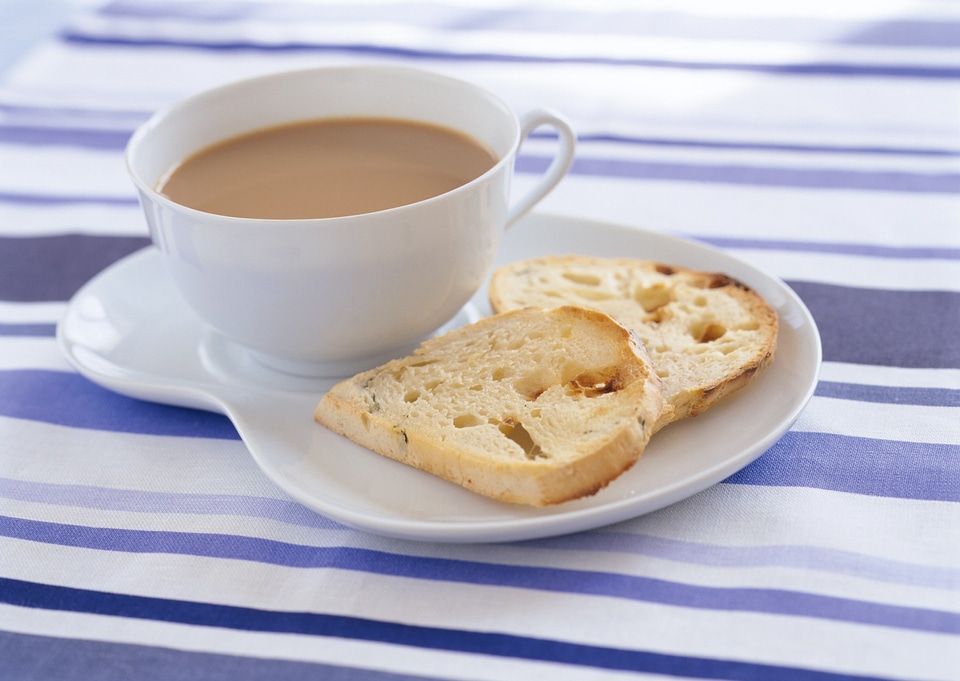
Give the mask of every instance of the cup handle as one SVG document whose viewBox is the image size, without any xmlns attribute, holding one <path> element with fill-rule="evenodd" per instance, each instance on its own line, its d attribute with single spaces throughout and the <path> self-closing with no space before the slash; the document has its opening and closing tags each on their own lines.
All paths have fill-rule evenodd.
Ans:
<svg viewBox="0 0 960 681">
<path fill-rule="evenodd" d="M 544 109 L 536 109 L 527 113 L 520 118 L 521 133 L 520 140 L 521 145 L 537 127 L 547 125 L 553 127 L 559 135 L 559 147 L 554 158 L 539 182 L 509 208 L 506 223 L 507 228 L 513 225 L 516 221 L 527 213 L 556 186 L 565 175 L 572 164 L 576 145 L 576 135 L 568 121 L 559 113 Z"/>
</svg>

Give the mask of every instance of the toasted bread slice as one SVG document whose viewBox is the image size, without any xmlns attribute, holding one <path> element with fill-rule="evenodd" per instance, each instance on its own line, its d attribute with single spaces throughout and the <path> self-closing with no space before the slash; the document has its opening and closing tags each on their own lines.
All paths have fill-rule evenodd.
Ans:
<svg viewBox="0 0 960 681">
<path fill-rule="evenodd" d="M 579 256 L 549 256 L 511 263 L 494 271 L 488 292 L 495 313 L 531 306 L 552 307 L 563 305 L 579 305 L 605 312 L 632 330 L 641 338 L 663 385 L 666 408 L 655 430 L 677 420 L 697 415 L 745 385 L 774 359 L 779 321 L 775 310 L 756 292 L 729 276 L 634 259 L 609 259 Z"/>
<path fill-rule="evenodd" d="M 480 494 L 503 501 L 540 506 L 555 504 L 594 494 L 634 464 L 645 447 L 663 406 L 660 383 L 641 344 L 631 332 L 605 314 L 574 307 L 561 307 L 553 310 L 523 309 L 486 318 L 423 343 L 412 356 L 397 359 L 336 384 L 321 400 L 315 411 L 316 421 L 380 454 L 431 473 Z"/>
</svg>

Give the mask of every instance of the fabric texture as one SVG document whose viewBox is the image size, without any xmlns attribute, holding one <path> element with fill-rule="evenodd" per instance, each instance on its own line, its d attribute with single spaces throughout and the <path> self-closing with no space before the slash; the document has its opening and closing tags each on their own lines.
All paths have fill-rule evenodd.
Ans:
<svg viewBox="0 0 960 681">
<path fill-rule="evenodd" d="M 56 33 L 35 41 L 0 77 L 0 679 L 439 679 L 454 680 L 678 678 L 960 680 L 960 6 L 934 0 L 887 3 L 511 2 L 487 1 L 86 1 L 71 5 Z M 517 112 L 548 105 L 568 115 L 581 140 L 571 172 L 537 210 L 637 227 L 696 240 L 741 258 L 789 283 L 810 309 L 821 332 L 824 362 L 815 394 L 794 427 L 755 462 L 714 487 L 659 511 L 594 531 L 516 543 L 465 545 L 402 541 L 350 529 L 293 501 L 259 470 L 226 416 L 122 397 L 80 376 L 60 354 L 54 335 L 72 294 L 105 267 L 150 243 L 122 155 L 128 137 L 151 113 L 195 92 L 243 77 L 301 67 L 360 63 L 405 64 L 470 80 L 497 93 Z M 517 162 L 517 188 L 529 185 L 549 161 L 553 139 L 538 133 L 523 148 Z"/>
</svg>

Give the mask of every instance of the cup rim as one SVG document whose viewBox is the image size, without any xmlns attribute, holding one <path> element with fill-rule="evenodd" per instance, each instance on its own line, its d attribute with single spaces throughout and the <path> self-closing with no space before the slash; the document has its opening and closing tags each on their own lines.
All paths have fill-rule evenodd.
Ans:
<svg viewBox="0 0 960 681">
<path fill-rule="evenodd" d="M 514 162 L 516 153 L 521 141 L 520 124 L 516 114 L 502 98 L 489 90 L 466 80 L 423 69 L 391 65 L 341 65 L 282 70 L 235 80 L 202 90 L 159 109 L 137 127 L 125 145 L 124 157 L 127 173 L 141 194 L 172 210 L 188 215 L 201 216 L 208 221 L 228 222 L 234 225 L 261 223 L 280 225 L 313 224 L 364 218 L 414 210 L 426 204 L 445 200 L 452 195 L 468 191 L 494 174 L 500 172 L 505 164 Z M 312 73 L 331 73 L 336 71 L 345 72 L 355 71 L 411 74 L 476 90 L 506 111 L 510 115 L 512 140 L 508 149 L 491 168 L 469 181 L 443 193 L 414 202 L 380 210 L 339 216 L 307 218 L 264 218 L 233 216 L 199 210 L 174 201 L 146 183 L 134 169 L 132 158 L 140 144 L 160 122 L 188 107 L 234 89 L 253 86 L 258 83 L 285 77 L 306 76 Z M 260 128 L 253 127 L 249 132 Z M 293 120 L 312 120 L 305 118 Z"/>
</svg>

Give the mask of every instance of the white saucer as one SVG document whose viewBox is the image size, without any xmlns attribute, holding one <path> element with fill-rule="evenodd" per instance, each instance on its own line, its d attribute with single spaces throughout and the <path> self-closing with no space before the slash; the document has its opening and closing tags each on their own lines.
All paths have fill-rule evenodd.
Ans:
<svg viewBox="0 0 960 681">
<path fill-rule="evenodd" d="M 58 342 L 69 361 L 87 378 L 118 393 L 152 401 L 211 410 L 228 415 L 257 463 L 275 483 L 303 504 L 343 524 L 385 535 L 409 539 L 452 542 L 510 541 L 550 536 L 594 528 L 648 513 L 688 497 L 728 477 L 760 456 L 788 430 L 812 396 L 822 359 L 819 334 L 810 313 L 796 295 L 781 281 L 721 252 L 699 244 L 631 228 L 557 216 L 532 215 L 506 233 L 497 264 L 549 253 L 576 253 L 601 256 L 628 256 L 727 273 L 754 288 L 777 309 L 782 320 L 776 361 L 748 387 L 698 417 L 669 426 L 654 437 L 638 464 L 595 496 L 543 510 L 495 502 L 368 451 L 316 424 L 311 417 L 317 401 L 332 382 L 282 375 L 265 368 L 223 338 L 205 328 L 181 300 L 152 247 L 133 254 L 102 272 L 75 294 L 58 329 Z M 484 288 L 449 326 L 458 326 L 490 311 Z"/>
</svg>

